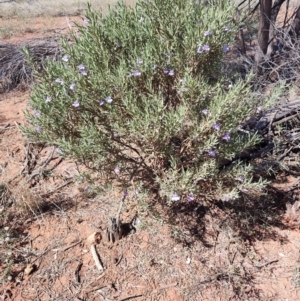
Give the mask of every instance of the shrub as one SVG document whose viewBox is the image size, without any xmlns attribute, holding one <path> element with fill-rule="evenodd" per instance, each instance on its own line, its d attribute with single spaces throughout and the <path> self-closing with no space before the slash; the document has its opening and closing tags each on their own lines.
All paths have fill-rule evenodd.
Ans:
<svg viewBox="0 0 300 301">
<path fill-rule="evenodd" d="M 228 200 L 237 198 L 240 192 L 259 190 L 263 185 L 262 181 L 253 182 L 251 166 L 239 161 L 225 167 L 224 162 L 232 159 L 234 155 L 256 144 L 259 140 L 256 135 L 239 131 L 239 125 L 255 111 L 255 103 L 250 95 L 249 81 L 238 82 L 227 91 L 222 87 L 221 60 L 232 42 L 236 28 L 232 21 L 234 9 L 230 1 L 215 0 L 205 4 L 199 1 L 185 0 L 140 0 L 133 10 L 120 3 L 113 8 L 106 17 L 88 7 L 85 20 L 72 35 L 73 43 L 62 40 L 63 55 L 61 61 L 48 63 L 33 91 L 27 116 L 29 124 L 23 131 L 32 138 L 56 145 L 64 156 L 72 157 L 92 168 L 102 172 L 110 181 L 114 178 L 124 183 L 128 181 L 129 176 L 135 171 L 135 180 L 141 180 L 144 186 L 155 188 L 167 202 L 205 198 Z"/>
</svg>

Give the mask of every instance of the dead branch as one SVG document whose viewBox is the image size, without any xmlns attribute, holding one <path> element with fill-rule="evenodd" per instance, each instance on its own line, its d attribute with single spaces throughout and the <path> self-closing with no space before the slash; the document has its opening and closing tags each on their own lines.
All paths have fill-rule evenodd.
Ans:
<svg viewBox="0 0 300 301">
<path fill-rule="evenodd" d="M 120 301 L 126 301 L 137 298 L 142 297 L 144 296 L 140 294 L 141 295 L 135 295 L 126 297 L 121 299 Z"/>
<path fill-rule="evenodd" d="M 281 105 L 277 105 L 277 106 L 266 111 L 259 119 L 255 125 L 250 128 L 254 129 L 252 130 L 263 131 L 270 127 L 269 126 L 270 123 L 274 125 L 278 125 L 282 123 L 288 121 L 284 118 L 289 117 L 294 118 L 298 117 L 299 112 L 300 108 L 300 98 L 295 100 Z"/>
<path fill-rule="evenodd" d="M 76 266 L 75 275 L 75 279 L 76 283 L 80 283 L 81 281 L 79 273 L 82 267 L 83 263 L 81 262 L 80 261 L 77 267 Z"/>
<path fill-rule="evenodd" d="M 31 83 L 34 78 L 34 74 L 32 66 L 28 63 L 24 49 L 27 50 L 33 63 L 41 70 L 44 68 L 44 63 L 47 58 L 52 58 L 53 60 L 57 60 L 60 54 L 60 49 L 57 43 L 52 39 L 34 39 L 36 40 L 31 40 L 24 44 L 16 45 L 5 43 L 0 43 L 0 94 L 11 90 L 21 83 L 28 85 Z"/>
<path fill-rule="evenodd" d="M 257 133 L 261 138 L 262 142 L 255 147 L 236 154 L 232 160 L 223 160 L 220 164 L 221 167 L 227 166 L 237 160 L 250 160 L 267 157 L 276 147 L 280 149 L 280 155 L 277 154 L 273 160 L 277 163 L 290 155 L 292 151 L 300 151 L 300 98 L 293 101 L 279 104 L 264 112 L 259 116 L 254 116 L 251 118 L 241 126 L 241 135 L 244 131 L 247 133 Z M 276 128 L 280 124 L 282 128 L 280 132 L 280 136 L 279 137 Z M 277 137 L 278 142 L 274 143 L 274 137 Z M 299 126 L 295 125 L 299 124 Z"/>
<path fill-rule="evenodd" d="M 266 55 L 268 47 L 269 37 L 270 21 L 271 17 L 272 5 L 272 0 L 266 0 L 264 1 L 260 1 L 260 20 L 258 34 L 258 45 L 255 56 L 255 59 L 257 71 L 258 74 L 261 74 L 262 72 L 261 62 L 264 60 L 264 55 Z"/>
<path fill-rule="evenodd" d="M 278 262 L 280 260 L 274 260 L 267 262 L 263 264 L 256 266 L 253 267 L 260 269 L 268 265 Z"/>
<path fill-rule="evenodd" d="M 275 37 L 276 29 L 276 25 L 275 27 L 277 17 L 282 4 L 286 1 L 286 0 L 276 0 L 273 6 L 272 6 L 270 18 L 270 24 L 271 24 L 269 33 L 268 42 L 268 47 L 267 54 L 270 56 L 273 51 L 274 46 L 276 46 L 276 41 Z M 289 4 L 289 0 L 287 0 L 287 1 L 287 5 Z"/>
</svg>

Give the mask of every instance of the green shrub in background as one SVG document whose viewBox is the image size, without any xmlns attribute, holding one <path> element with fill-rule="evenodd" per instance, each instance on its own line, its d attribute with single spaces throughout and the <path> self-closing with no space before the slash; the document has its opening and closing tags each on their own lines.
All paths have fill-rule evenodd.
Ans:
<svg viewBox="0 0 300 301">
<path fill-rule="evenodd" d="M 222 87 L 221 60 L 232 42 L 236 28 L 232 22 L 234 8 L 230 1 L 214 0 L 205 4 L 190 0 L 140 0 L 133 10 L 120 3 L 105 17 L 88 7 L 85 20 L 72 35 L 74 43 L 62 42 L 64 53 L 61 62 L 47 62 L 45 71 L 33 90 L 27 117 L 29 125 L 23 130 L 29 137 L 56 145 L 63 154 L 102 172 L 110 179 L 116 178 L 124 183 L 136 168 L 135 179 L 158 190 L 161 197 L 168 202 L 183 200 L 196 200 L 207 197 L 226 201 L 236 199 L 241 191 L 248 192 L 262 189 L 264 182 L 252 182 L 251 166 L 241 162 L 236 162 L 228 167 L 221 167 L 224 160 L 233 158 L 235 154 L 256 144 L 259 140 L 255 134 L 246 134 L 239 131 L 239 124 L 254 112 L 255 106 L 249 90 L 249 81 L 239 82 L 226 92 Z"/>
</svg>

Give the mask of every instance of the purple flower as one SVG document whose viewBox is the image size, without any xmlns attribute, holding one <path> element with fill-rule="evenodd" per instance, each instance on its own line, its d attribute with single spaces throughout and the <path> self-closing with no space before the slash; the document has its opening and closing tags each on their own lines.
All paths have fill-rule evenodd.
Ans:
<svg viewBox="0 0 300 301">
<path fill-rule="evenodd" d="M 84 76 L 88 75 L 87 74 L 87 71 L 85 70 L 81 70 L 81 74 Z"/>
<path fill-rule="evenodd" d="M 78 101 L 76 100 L 72 105 L 76 108 L 78 108 L 80 105 Z"/>
<path fill-rule="evenodd" d="M 113 137 L 116 138 L 120 137 L 120 136 L 116 131 L 114 134 L 113 132 Z"/>
<path fill-rule="evenodd" d="M 170 70 L 168 73 L 168 75 L 173 76 L 174 76 L 174 70 Z"/>
<path fill-rule="evenodd" d="M 73 82 L 70 86 L 70 90 L 74 91 L 76 86 L 75 82 L 74 84 Z"/>
<path fill-rule="evenodd" d="M 258 107 L 257 108 L 256 113 L 260 113 L 262 111 L 262 107 L 260 106 Z"/>
<path fill-rule="evenodd" d="M 39 115 L 40 117 L 40 112 L 41 114 L 40 110 L 34 110 L 34 115 L 38 117 Z"/>
<path fill-rule="evenodd" d="M 138 57 L 137 62 L 138 64 L 142 64 L 143 63 L 143 59 L 139 58 Z"/>
<path fill-rule="evenodd" d="M 56 151 L 57 153 L 62 154 L 63 153 L 61 149 L 59 148 L 57 148 Z"/>
<path fill-rule="evenodd" d="M 230 49 L 228 45 L 224 45 L 222 48 L 223 52 L 225 52 L 225 53 L 229 51 Z"/>
<path fill-rule="evenodd" d="M 244 182 L 244 178 L 242 177 L 238 177 L 236 180 L 242 183 Z"/>
<path fill-rule="evenodd" d="M 223 135 L 222 139 L 228 142 L 231 138 L 229 134 L 227 133 Z"/>
<path fill-rule="evenodd" d="M 164 74 L 168 74 L 169 72 L 170 71 L 166 68 L 163 69 Z"/>
<path fill-rule="evenodd" d="M 171 200 L 174 201 L 179 201 L 180 199 L 180 197 L 176 192 L 171 195 Z"/>
<path fill-rule="evenodd" d="M 38 126 L 37 125 L 36 130 L 39 134 L 41 132 L 41 128 L 42 127 Z"/>
<path fill-rule="evenodd" d="M 59 78 L 58 78 L 54 81 L 57 83 L 63 85 L 63 81 Z"/>
<path fill-rule="evenodd" d="M 203 51 L 203 50 L 202 46 L 199 46 L 197 50 L 197 53 L 201 54 Z"/>
<path fill-rule="evenodd" d="M 231 30 L 231 28 L 229 27 L 225 27 L 224 31 L 226 32 L 230 32 Z"/>
<path fill-rule="evenodd" d="M 62 58 L 62 61 L 67 62 L 68 62 L 69 58 L 69 56 L 68 55 L 64 55 Z"/>
<path fill-rule="evenodd" d="M 50 96 L 47 96 L 45 102 L 50 102 L 52 99 Z"/>
<path fill-rule="evenodd" d="M 209 45 L 204 45 L 203 47 L 203 51 L 207 51 L 206 52 L 210 51 L 210 49 Z"/>
<path fill-rule="evenodd" d="M 112 96 L 108 96 L 105 100 L 106 102 L 110 104 L 113 100 L 111 97 Z"/>
<path fill-rule="evenodd" d="M 142 73 L 138 70 L 136 70 L 129 75 L 131 76 L 140 76 L 141 74 Z"/>
<path fill-rule="evenodd" d="M 206 37 L 212 35 L 212 33 L 209 29 L 208 31 L 205 31 L 204 36 Z"/>
<path fill-rule="evenodd" d="M 85 66 L 82 64 L 81 63 L 78 67 L 79 70 L 85 70 Z"/>
<path fill-rule="evenodd" d="M 135 195 L 138 195 L 139 193 L 138 189 L 137 191 L 136 189 L 134 192 Z"/>
<path fill-rule="evenodd" d="M 203 109 L 202 112 L 204 115 L 208 115 L 209 111 L 208 109 Z"/>
<path fill-rule="evenodd" d="M 120 173 L 120 169 L 117 165 L 114 169 L 114 171 L 117 175 L 118 174 Z"/>
<path fill-rule="evenodd" d="M 209 153 L 209 156 L 214 158 L 215 156 L 216 158 L 216 151 L 211 150 L 207 153 Z"/>
<path fill-rule="evenodd" d="M 222 198 L 223 201 L 227 202 L 231 200 L 231 197 L 228 195 L 224 195 Z"/>
<path fill-rule="evenodd" d="M 124 191 L 124 197 L 128 196 L 128 191 L 126 191 L 128 190 Z"/>
<path fill-rule="evenodd" d="M 219 125 L 221 124 L 215 124 L 213 125 L 213 129 L 215 129 L 215 130 L 219 131 L 221 126 Z"/>
<path fill-rule="evenodd" d="M 83 21 L 83 25 L 86 26 L 88 26 L 90 22 L 88 19 L 84 19 Z"/>
<path fill-rule="evenodd" d="M 104 101 L 102 100 L 101 101 L 100 99 L 99 104 L 101 107 L 104 103 Z"/>
<path fill-rule="evenodd" d="M 191 194 L 187 196 L 188 201 L 194 201 L 195 198 L 193 198 L 195 197 Z"/>
</svg>

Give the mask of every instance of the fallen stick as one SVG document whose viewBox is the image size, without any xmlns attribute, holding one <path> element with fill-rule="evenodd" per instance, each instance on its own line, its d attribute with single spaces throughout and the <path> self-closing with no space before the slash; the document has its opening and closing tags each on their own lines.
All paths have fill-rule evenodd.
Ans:
<svg viewBox="0 0 300 301">
<path fill-rule="evenodd" d="M 82 282 L 81 281 L 79 273 L 82 267 L 83 263 L 81 262 L 80 261 L 75 271 L 75 281 L 78 283 Z"/>
<path fill-rule="evenodd" d="M 253 266 L 256 268 L 260 269 L 268 265 L 278 262 L 280 260 L 272 260 L 270 261 L 265 263 L 257 266 Z"/>
<path fill-rule="evenodd" d="M 141 294 L 139 295 L 135 295 L 126 297 L 120 300 L 121 301 L 125 301 L 137 298 L 144 296 Z"/>
</svg>

